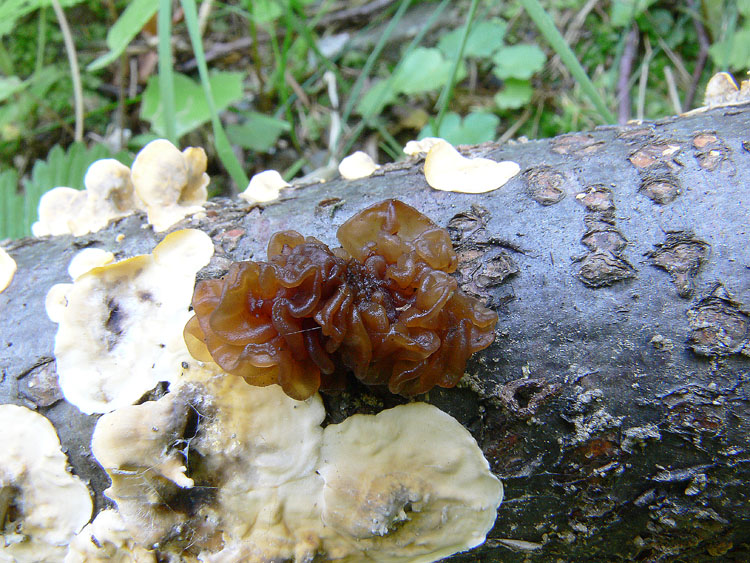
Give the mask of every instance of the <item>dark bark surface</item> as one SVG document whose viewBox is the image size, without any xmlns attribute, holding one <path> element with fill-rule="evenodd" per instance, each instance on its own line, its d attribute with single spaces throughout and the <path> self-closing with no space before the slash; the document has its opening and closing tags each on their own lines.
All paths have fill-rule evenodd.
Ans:
<svg viewBox="0 0 750 563">
<path fill-rule="evenodd" d="M 496 192 L 478 195 L 438 192 L 428 188 L 418 162 L 389 166 L 367 179 L 301 186 L 261 209 L 225 199 L 207 204 L 207 216 L 180 224 L 200 228 L 212 235 L 218 253 L 200 276 L 220 275 L 230 260 L 265 259 L 265 245 L 272 232 L 290 228 L 335 246 L 335 229 L 356 211 L 388 197 L 401 199 L 449 229 L 460 257 L 459 280 L 466 291 L 485 298 L 500 315 L 495 343 L 469 360 L 467 375 L 457 388 L 430 392 L 425 399 L 453 415 L 473 433 L 507 492 L 485 545 L 453 561 L 749 561 L 750 549 L 750 106 L 719 109 L 662 121 L 511 145 L 472 147 L 466 154 L 519 162 L 523 173 Z M 88 443 L 96 417 L 83 415 L 62 399 L 56 386 L 53 353 L 55 326 L 44 314 L 44 294 L 55 283 L 68 281 L 66 267 L 77 250 L 91 245 L 111 250 L 120 258 L 150 251 L 161 236 L 141 227 L 143 218 L 133 216 L 89 236 L 15 241 L 5 246 L 19 266 L 11 286 L 0 295 L 0 366 L 3 374 L 0 401 L 28 405 L 47 415 L 56 427 L 75 471 L 91 482 L 101 508 L 107 479 L 90 455 Z M 404 400 L 352 383 L 345 393 L 323 397 L 331 423 L 356 412 L 373 412 Z"/>
</svg>

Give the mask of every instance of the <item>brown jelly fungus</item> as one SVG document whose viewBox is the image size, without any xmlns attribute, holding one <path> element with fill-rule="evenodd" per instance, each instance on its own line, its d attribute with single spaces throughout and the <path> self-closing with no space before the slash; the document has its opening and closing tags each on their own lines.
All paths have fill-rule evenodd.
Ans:
<svg viewBox="0 0 750 563">
<path fill-rule="evenodd" d="M 458 289 L 456 280 L 451 275 L 458 262 L 447 231 L 413 208 L 397 200 L 386 200 L 357 213 L 338 228 L 337 237 L 343 247 L 332 250 L 316 239 L 291 231 L 276 232 L 268 242 L 268 262 L 248 261 L 233 263 L 224 278 L 200 281 L 196 286 L 192 302 L 195 314 L 185 326 L 185 338 L 191 354 L 198 360 L 215 362 L 226 372 L 243 377 L 249 384 L 261 386 L 278 383 L 289 396 L 302 401 L 320 389 L 339 387 L 347 370 L 367 385 L 387 385 L 391 392 L 407 396 L 423 393 L 435 386 L 454 387 L 462 377 L 468 357 L 492 343 L 498 315 Z"/>
</svg>

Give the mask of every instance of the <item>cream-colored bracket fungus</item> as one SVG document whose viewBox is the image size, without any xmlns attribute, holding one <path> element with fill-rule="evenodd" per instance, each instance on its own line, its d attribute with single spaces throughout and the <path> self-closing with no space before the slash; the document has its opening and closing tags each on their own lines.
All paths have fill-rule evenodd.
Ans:
<svg viewBox="0 0 750 563">
<path fill-rule="evenodd" d="M 84 178 L 85 189 L 81 191 L 66 187 L 57 187 L 45 193 L 40 200 L 38 210 L 39 220 L 32 225 L 32 232 L 36 236 L 71 234 L 78 236 L 104 228 L 111 220 L 132 214 L 138 207 L 134 194 L 130 176 L 130 169 L 115 159 L 103 159 L 95 162 L 89 167 Z"/>
<path fill-rule="evenodd" d="M 182 152 L 166 139 L 157 139 L 147 144 L 138 154 L 132 165 L 131 176 L 136 195 L 142 202 L 147 212 L 149 223 L 153 225 L 155 231 L 164 231 L 185 217 L 203 210 L 202 204 L 206 202 L 209 177 L 206 173 L 207 159 L 204 149 L 197 147 L 189 147 Z"/>
<path fill-rule="evenodd" d="M 25 407 L 7 404 L 0 406 L 0 441 L 4 449 L 0 461 L 0 512 L 4 542 L 0 544 L 0 561 L 19 563 L 57 562 L 62 560 L 69 542 L 91 518 L 92 504 L 88 489 L 82 481 L 66 471 L 67 459 L 61 448 L 55 429 L 45 417 Z"/>
<path fill-rule="evenodd" d="M 106 494 L 115 501 L 125 527 L 142 548 L 158 547 L 159 551 L 206 563 L 251 561 L 428 562 L 481 544 L 495 520 L 503 486 L 491 473 L 474 439 L 456 420 L 434 407 L 418 403 L 398 407 L 373 416 L 358 415 L 323 430 L 320 426 L 325 413 L 318 394 L 302 402 L 290 398 L 276 385 L 252 387 L 239 378 L 195 366 L 188 369 L 182 382 L 160 400 L 122 408 L 101 417 L 92 438 L 92 451 L 113 480 Z"/>
<path fill-rule="evenodd" d="M 272 201 L 278 199 L 281 189 L 285 187 L 290 187 L 277 170 L 266 170 L 256 174 L 251 178 L 247 188 L 238 196 L 249 203 L 264 202 Z"/>
<path fill-rule="evenodd" d="M 101 252 L 74 259 L 71 265 L 71 275 L 77 275 L 73 284 L 59 284 L 51 288 L 45 301 L 49 318 L 59 324 L 55 340 L 55 353 L 60 386 L 66 399 L 85 413 L 103 413 L 131 404 L 161 381 L 174 381 L 180 376 L 182 361 L 192 361 L 182 338 L 182 329 L 190 316 L 189 305 L 197 271 L 208 262 L 213 253 L 213 243 L 205 233 L 197 230 L 183 230 L 168 234 L 150 255 L 141 255 L 108 265 L 109 255 Z"/>
<path fill-rule="evenodd" d="M 418 140 L 412 140 L 407 142 L 403 149 L 403 151 L 406 155 L 414 157 L 424 157 L 429 150 L 436 144 L 439 142 L 447 142 L 443 139 L 438 137 L 425 137 Z"/>
<path fill-rule="evenodd" d="M 321 492 L 320 481 L 315 473 L 321 441 L 324 411 L 321 399 L 317 395 L 305 401 L 292 400 L 276 385 L 260 388 L 247 385 L 241 378 L 202 369 L 196 366 L 188 369 L 194 381 L 186 381 L 157 401 L 122 408 L 100 417 L 92 437 L 92 450 L 96 458 L 109 474 L 113 485 L 105 492 L 116 504 L 133 538 L 145 547 L 158 543 L 162 551 L 200 555 L 202 561 L 267 561 L 292 559 L 298 550 L 309 550 L 307 528 L 319 536 L 320 521 L 314 502 Z M 316 518 L 312 523 L 292 522 L 306 512 L 313 512 Z M 299 510 L 287 505 L 289 501 L 304 504 Z"/>
<path fill-rule="evenodd" d="M 101 511 L 92 522 L 84 527 L 81 531 L 70 543 L 69 549 L 63 563 L 159 563 L 155 553 L 137 545 L 131 536 L 118 512 L 111 509 Z"/>
<path fill-rule="evenodd" d="M 380 167 L 375 162 L 370 155 L 361 151 L 357 151 L 341 160 L 338 168 L 339 172 L 344 179 L 353 180 L 367 177 L 374 173 Z"/>
<path fill-rule="evenodd" d="M 206 172 L 207 159 L 203 148 L 189 147 L 182 152 L 167 140 L 159 139 L 148 144 L 138 153 L 131 169 L 114 159 L 105 159 L 94 162 L 89 168 L 84 179 L 85 189 L 80 191 L 69 187 L 56 187 L 45 193 L 40 200 L 38 210 L 39 220 L 31 226 L 34 236 L 73 234 L 78 236 L 104 228 L 112 220 L 129 215 L 138 210 L 145 210 L 155 231 L 164 231 L 185 217 L 203 210 L 202 204 L 206 202 L 209 178 Z"/>
<path fill-rule="evenodd" d="M 487 533 L 494 525 L 497 509 L 503 498 L 503 484 L 490 472 L 488 463 L 470 433 L 455 419 L 433 406 L 423 403 L 412 403 L 387 410 L 375 415 L 354 415 L 340 424 L 328 426 L 325 431 L 319 472 L 324 482 L 322 521 L 337 531 L 370 560 L 395 562 L 429 562 L 472 548 L 484 542 Z"/>
<path fill-rule="evenodd" d="M 10 284 L 17 269 L 17 265 L 14 259 L 2 248 L 0 248 L 0 292 L 4 291 Z"/>
<path fill-rule="evenodd" d="M 499 162 L 484 158 L 467 158 L 463 156 L 451 145 L 447 141 L 441 140 L 432 145 L 427 154 L 424 165 L 424 173 L 428 184 L 433 188 L 438 190 L 468 193 L 483 193 L 498 189 L 519 173 L 520 169 L 519 165 L 512 161 Z"/>
</svg>

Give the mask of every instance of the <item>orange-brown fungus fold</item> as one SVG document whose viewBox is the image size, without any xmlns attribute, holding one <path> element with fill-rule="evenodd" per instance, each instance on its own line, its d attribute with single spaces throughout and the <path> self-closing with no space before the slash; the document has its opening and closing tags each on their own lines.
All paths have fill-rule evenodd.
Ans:
<svg viewBox="0 0 750 563">
<path fill-rule="evenodd" d="M 198 282 L 192 302 L 196 314 L 185 327 L 185 339 L 192 355 L 202 361 L 214 360 L 224 371 L 243 377 L 248 383 L 261 386 L 277 382 L 290 397 L 302 400 L 323 388 L 334 387 L 343 370 L 349 370 L 366 385 L 387 385 L 391 392 L 407 396 L 423 393 L 435 386 L 454 387 L 463 375 L 468 356 L 492 344 L 498 315 L 458 289 L 456 281 L 449 274 L 456 270 L 457 260 L 448 233 L 412 207 L 396 200 L 386 200 L 360 212 L 341 225 L 336 235 L 343 247 L 332 250 L 316 239 L 290 230 L 274 234 L 268 244 L 268 262 L 235 262 L 223 278 Z"/>
</svg>

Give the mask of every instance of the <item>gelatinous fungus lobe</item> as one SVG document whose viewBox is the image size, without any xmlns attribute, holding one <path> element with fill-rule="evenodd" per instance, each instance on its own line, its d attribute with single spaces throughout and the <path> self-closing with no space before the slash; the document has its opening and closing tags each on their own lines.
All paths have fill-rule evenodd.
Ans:
<svg viewBox="0 0 750 563">
<path fill-rule="evenodd" d="M 268 243 L 268 262 L 241 262 L 233 264 L 224 278 L 198 282 L 193 299 L 195 314 L 184 329 L 189 351 L 199 360 L 214 360 L 221 368 L 255 385 L 280 384 L 286 393 L 297 400 L 307 398 L 321 387 L 328 388 L 340 384 L 340 377 L 346 369 L 368 385 L 387 385 L 392 392 L 408 396 L 425 392 L 435 386 L 453 387 L 462 377 L 468 357 L 492 343 L 497 314 L 460 291 L 450 274 L 456 270 L 457 260 L 448 232 L 413 208 L 397 200 L 387 200 L 355 214 L 339 228 L 337 236 L 343 248 L 331 249 L 319 241 L 292 231 L 276 232 Z"/>
</svg>

